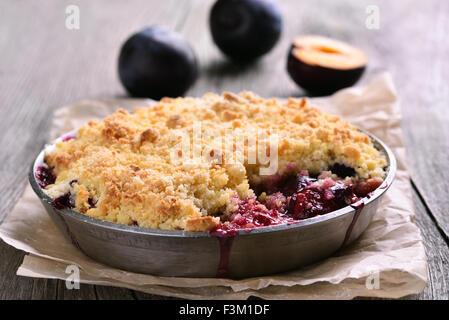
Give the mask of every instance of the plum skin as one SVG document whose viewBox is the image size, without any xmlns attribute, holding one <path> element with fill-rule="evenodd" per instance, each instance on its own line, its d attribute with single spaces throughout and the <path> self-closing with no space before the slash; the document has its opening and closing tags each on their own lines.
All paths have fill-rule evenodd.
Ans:
<svg viewBox="0 0 449 320">
<path fill-rule="evenodd" d="M 366 65 L 357 68 L 349 69 L 335 69 L 319 66 L 310 65 L 299 60 L 293 54 L 294 46 L 292 45 L 289 50 L 287 62 L 287 70 L 290 76 L 295 82 L 298 85 L 310 93 L 319 95 L 332 93 L 340 89 L 352 86 L 360 79 L 366 67 Z"/>
<path fill-rule="evenodd" d="M 180 35 L 173 31 L 165 27 L 159 26 L 154 26 L 140 31 L 134 34 L 124 42 L 121 48 L 118 60 L 118 71 L 120 80 L 126 89 L 132 96 L 141 97 L 147 97 L 155 99 L 160 99 L 165 96 L 170 97 L 176 97 L 180 96 L 186 92 L 196 80 L 198 76 L 198 66 L 197 59 L 194 52 L 187 41 Z"/>
<path fill-rule="evenodd" d="M 272 0 L 218 0 L 213 6 L 210 15 L 209 21 L 212 37 L 215 43 L 224 54 L 233 60 L 240 62 L 249 62 L 263 55 L 271 50 L 280 38 L 282 27 L 282 15 L 278 4 Z"/>
</svg>

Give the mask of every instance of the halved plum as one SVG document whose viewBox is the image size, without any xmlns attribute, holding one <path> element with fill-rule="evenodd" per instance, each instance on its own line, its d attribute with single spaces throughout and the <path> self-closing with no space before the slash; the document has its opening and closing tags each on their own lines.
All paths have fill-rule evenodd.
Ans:
<svg viewBox="0 0 449 320">
<path fill-rule="evenodd" d="M 293 80 L 301 87 L 313 94 L 328 94 L 340 89 L 351 86 L 356 83 L 364 72 L 368 59 L 363 51 L 346 43 L 332 39 L 320 36 L 303 36 L 295 38 L 289 50 L 287 65 L 287 70 Z"/>
</svg>

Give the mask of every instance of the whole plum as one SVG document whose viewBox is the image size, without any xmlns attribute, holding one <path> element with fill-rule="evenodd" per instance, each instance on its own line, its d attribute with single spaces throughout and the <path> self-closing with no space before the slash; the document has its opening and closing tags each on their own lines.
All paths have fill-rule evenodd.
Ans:
<svg viewBox="0 0 449 320">
<path fill-rule="evenodd" d="M 172 97 L 176 97 L 182 95 L 195 81 L 198 75 L 198 66 L 195 54 L 189 44 L 182 36 L 166 27 L 160 26 L 154 26 L 136 33 L 126 40 L 121 49 L 118 61 L 118 70 L 120 79 L 123 85 L 132 96 L 159 99 L 165 96 Z"/>
<path fill-rule="evenodd" d="M 255 59 L 269 52 L 274 46 L 280 37 L 282 26 L 282 18 L 279 6 L 274 0 L 218 0 L 213 6 L 211 11 L 209 20 L 211 32 L 214 41 L 221 51 L 227 56 L 233 60 L 243 62 L 247 62 Z"/>
</svg>

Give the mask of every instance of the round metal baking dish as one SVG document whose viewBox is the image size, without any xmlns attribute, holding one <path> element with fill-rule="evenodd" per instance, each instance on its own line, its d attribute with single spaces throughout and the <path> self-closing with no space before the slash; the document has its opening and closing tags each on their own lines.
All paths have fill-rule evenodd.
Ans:
<svg viewBox="0 0 449 320">
<path fill-rule="evenodd" d="M 277 273 L 294 269 L 312 263 L 329 256 L 356 240 L 367 227 L 379 206 L 381 198 L 393 181 L 396 169 L 396 160 L 391 150 L 380 140 L 369 134 L 376 148 L 385 154 L 388 163 L 386 181 L 369 196 L 355 204 L 330 213 L 289 224 L 256 228 L 250 231 L 241 230 L 230 236 L 218 236 L 205 232 L 169 231 L 122 225 L 92 218 L 69 209 L 56 209 L 52 204 L 52 199 L 39 187 L 34 174 L 37 167 L 43 164 L 45 152 L 51 150 L 52 146 L 47 146 L 34 161 L 29 174 L 29 180 L 33 189 L 41 201 L 47 212 L 64 236 L 89 257 L 111 266 L 125 270 L 161 276 L 200 277 L 220 277 L 243 278 Z M 76 131 L 69 134 L 75 135 Z"/>
</svg>

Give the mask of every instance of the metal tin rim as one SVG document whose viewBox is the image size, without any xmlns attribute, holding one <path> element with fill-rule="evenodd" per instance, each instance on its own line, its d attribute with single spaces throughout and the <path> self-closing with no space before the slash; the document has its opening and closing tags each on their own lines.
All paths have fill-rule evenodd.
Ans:
<svg viewBox="0 0 449 320">
<path fill-rule="evenodd" d="M 75 219 L 101 228 L 128 233 L 154 236 L 171 237 L 186 237 L 190 238 L 207 237 L 214 237 L 207 231 L 196 232 L 181 230 L 167 230 L 153 229 L 136 226 L 129 226 L 111 222 L 91 217 L 77 212 L 71 209 L 67 208 L 58 210 L 61 214 L 70 216 Z M 282 224 L 251 229 L 247 229 L 237 230 L 239 236 L 249 236 L 255 234 L 262 233 L 277 232 L 292 229 L 301 228 L 317 224 L 351 213 L 355 212 L 355 209 L 349 205 L 348 206 L 326 214 L 287 224 Z M 397 163 L 394 154 L 388 146 L 375 136 L 363 130 L 359 129 L 370 137 L 374 143 L 378 145 L 382 150 L 386 157 L 388 162 L 387 175 L 383 183 L 385 187 L 376 189 L 370 198 L 365 198 L 352 205 L 355 206 L 362 202 L 366 205 L 375 200 L 388 190 L 394 179 L 397 167 Z M 29 181 L 34 191 L 40 199 L 50 204 L 52 200 L 40 187 L 36 180 L 35 171 L 40 159 L 43 162 L 44 153 L 46 149 L 45 147 L 38 155 L 32 163 L 29 174 Z M 52 144 L 50 146 L 62 140 L 62 137 L 72 134 L 76 134 L 77 129 L 67 134 L 63 135 Z"/>
</svg>

